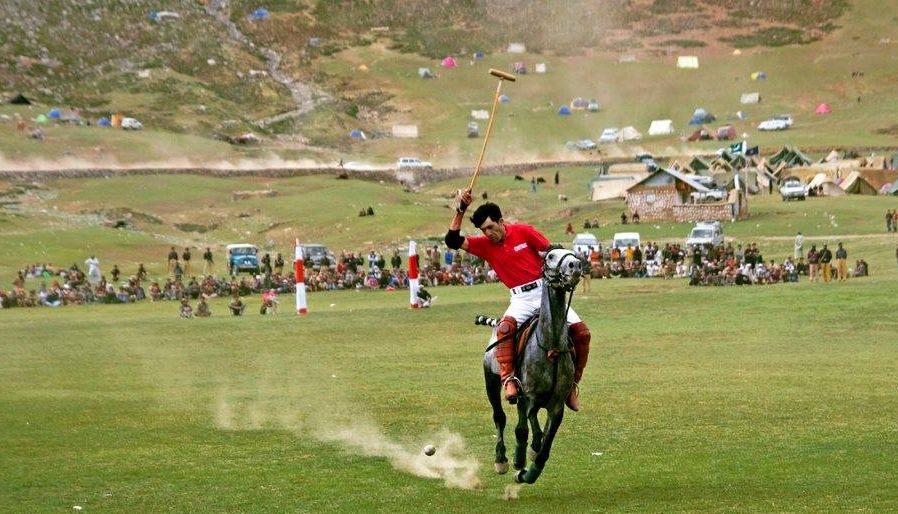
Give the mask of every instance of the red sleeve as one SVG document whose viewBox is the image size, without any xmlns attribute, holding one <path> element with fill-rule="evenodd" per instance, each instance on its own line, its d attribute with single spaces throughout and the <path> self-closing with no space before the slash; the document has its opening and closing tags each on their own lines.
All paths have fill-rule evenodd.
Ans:
<svg viewBox="0 0 898 514">
<path fill-rule="evenodd" d="M 486 259 L 486 254 L 484 245 L 488 243 L 488 238 L 485 236 L 466 236 L 465 238 L 468 244 L 467 252 L 478 257 L 482 259 Z"/>
<path fill-rule="evenodd" d="M 535 228 L 529 225 L 524 225 L 526 228 L 526 234 L 528 243 L 539 252 L 545 252 L 548 248 L 550 244 L 549 240 Z"/>
</svg>

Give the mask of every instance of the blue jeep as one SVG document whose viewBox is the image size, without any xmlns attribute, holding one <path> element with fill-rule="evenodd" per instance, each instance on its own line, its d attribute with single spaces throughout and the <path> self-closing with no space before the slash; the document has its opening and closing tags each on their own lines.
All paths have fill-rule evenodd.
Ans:
<svg viewBox="0 0 898 514">
<path fill-rule="evenodd" d="M 231 244 L 226 246 L 227 256 L 228 273 L 233 276 L 242 271 L 249 271 L 254 274 L 258 274 L 260 269 L 258 253 L 258 249 L 255 245 L 249 244 Z"/>
</svg>

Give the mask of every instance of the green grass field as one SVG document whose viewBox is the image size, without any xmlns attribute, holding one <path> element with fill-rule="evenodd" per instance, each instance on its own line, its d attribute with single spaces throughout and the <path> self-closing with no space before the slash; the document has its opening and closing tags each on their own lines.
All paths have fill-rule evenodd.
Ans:
<svg viewBox="0 0 898 514">
<path fill-rule="evenodd" d="M 276 317 L 226 317 L 222 302 L 213 303 L 214 316 L 206 320 L 179 320 L 173 303 L 3 311 L 5 339 L 0 347 L 0 429 L 5 449 L 0 459 L 0 509 L 7 512 L 53 512 L 81 506 L 87 511 L 138 512 L 161 509 L 177 512 L 379 512 L 549 510 L 560 512 L 886 512 L 898 509 L 894 481 L 896 401 L 893 364 L 898 356 L 892 337 L 898 327 L 890 308 L 897 277 L 853 280 L 845 284 L 690 289 L 681 281 L 592 281 L 592 293 L 576 295 L 574 306 L 593 328 L 593 350 L 583 385 L 584 412 L 567 415 L 545 473 L 536 486 L 509 489 L 510 477 L 492 474 L 493 428 L 481 385 L 480 356 L 488 332 L 469 323 L 473 314 L 500 312 L 506 292 L 499 286 L 433 289 L 438 298 L 431 310 L 409 311 L 405 292 L 344 292 L 311 294 L 309 316 L 300 319 L 287 308 Z M 450 488 L 443 479 L 420 477 L 410 471 L 425 461 L 432 471 L 457 464 L 480 483 L 476 489 Z M 429 441 L 441 449 L 430 459 L 418 454 Z M 518 495 L 510 505 L 500 498 Z"/>
<path fill-rule="evenodd" d="M 896 205 L 891 197 L 842 197 L 783 203 L 775 197 L 755 196 L 750 220 L 723 226 L 733 243 L 757 242 L 768 260 L 789 256 L 795 231 L 802 230 L 810 243 L 845 241 L 851 259 L 866 258 L 872 276 L 842 284 L 798 284 L 736 288 L 689 288 L 683 280 L 593 280 L 591 293 L 578 293 L 573 304 L 594 331 L 594 348 L 583 386 L 586 411 L 566 417 L 546 472 L 535 487 L 518 488 L 492 472 L 493 428 L 481 385 L 480 356 L 488 333 L 469 322 L 476 313 L 499 314 L 506 304 L 503 287 L 434 288 L 435 308 L 421 311 L 407 310 L 407 292 L 334 292 L 310 294 L 310 315 L 295 317 L 287 297 L 278 317 L 257 316 L 253 297 L 246 318 L 226 317 L 223 301 L 215 300 L 211 320 L 180 320 L 174 302 L 0 311 L 6 336 L 0 347 L 0 436 L 6 449 L 0 456 L 0 511 L 48 512 L 80 506 L 89 511 L 132 512 L 162 508 L 172 511 L 418 512 L 425 510 L 488 512 L 522 507 L 567 512 L 885 512 L 898 509 L 893 480 L 895 444 L 894 343 L 895 236 L 883 233 L 881 212 Z M 443 234 L 448 219 L 447 195 L 466 180 L 450 180 L 410 194 L 388 184 L 317 177 L 266 180 L 168 176 L 56 181 L 0 219 L 5 243 L 0 249 L 4 285 L 12 281 L 14 270 L 30 262 L 79 263 L 96 253 L 107 270 L 117 262 L 126 274 L 141 261 L 158 277 L 168 245 L 221 245 L 249 232 L 245 239 L 288 254 L 293 236 L 352 251 L 380 249 Z M 618 201 L 591 203 L 584 198 L 591 168 L 560 169 L 561 186 L 541 185 L 537 193 L 510 177 L 484 176 L 479 185 L 514 218 L 531 222 L 556 241 L 568 242 L 563 225 L 597 217 L 602 241 L 626 228 L 616 223 L 624 204 Z M 126 207 L 159 219 L 119 230 L 98 225 L 91 212 Z M 688 224 L 640 224 L 644 240 L 683 241 Z M 202 234 L 181 232 L 174 224 L 195 220 L 198 211 L 224 227 Z M 272 187 L 281 193 L 278 197 L 234 202 L 231 191 Z M 441 448 L 432 459 L 419 454 L 427 442 Z M 378 215 L 359 219 L 357 209 L 372 204 Z M 552 182 L 553 169 L 533 173 Z"/>
</svg>

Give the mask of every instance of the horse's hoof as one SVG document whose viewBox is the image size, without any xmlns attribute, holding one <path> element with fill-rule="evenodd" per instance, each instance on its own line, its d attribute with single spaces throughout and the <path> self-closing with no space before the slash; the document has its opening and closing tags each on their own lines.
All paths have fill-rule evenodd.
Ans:
<svg viewBox="0 0 898 514">
<path fill-rule="evenodd" d="M 536 451 L 531 448 L 528 448 L 528 452 L 527 452 L 529 460 L 531 461 L 535 460 L 537 453 Z"/>
<path fill-rule="evenodd" d="M 525 469 L 526 465 L 526 463 L 520 463 L 522 464 L 514 463 L 513 465 L 515 470 L 521 470 Z"/>
<path fill-rule="evenodd" d="M 526 472 L 523 470 L 521 470 L 514 474 L 513 479 L 515 483 L 521 484 L 525 483 L 523 479 L 523 474 Z"/>
<path fill-rule="evenodd" d="M 505 463 L 495 463 L 495 469 L 496 473 L 502 475 L 502 474 L 506 474 L 509 470 L 509 466 L 508 462 L 503 462 Z"/>
</svg>

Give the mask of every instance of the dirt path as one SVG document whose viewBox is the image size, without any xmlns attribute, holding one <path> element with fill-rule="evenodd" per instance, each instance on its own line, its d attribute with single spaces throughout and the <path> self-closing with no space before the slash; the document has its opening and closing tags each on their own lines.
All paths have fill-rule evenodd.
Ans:
<svg viewBox="0 0 898 514">
<path fill-rule="evenodd" d="M 280 69 L 281 55 L 272 49 L 264 47 L 257 47 L 255 43 L 238 29 L 235 23 L 230 20 L 230 11 L 229 0 L 211 0 L 205 7 L 207 13 L 220 23 L 226 26 L 228 34 L 231 39 L 260 53 L 265 57 L 267 70 L 272 79 L 281 84 L 289 90 L 292 98 L 298 107 L 297 109 L 256 122 L 263 126 L 273 122 L 288 118 L 297 117 L 314 109 L 318 104 L 333 99 L 328 93 L 311 85 L 296 81 Z"/>
</svg>

